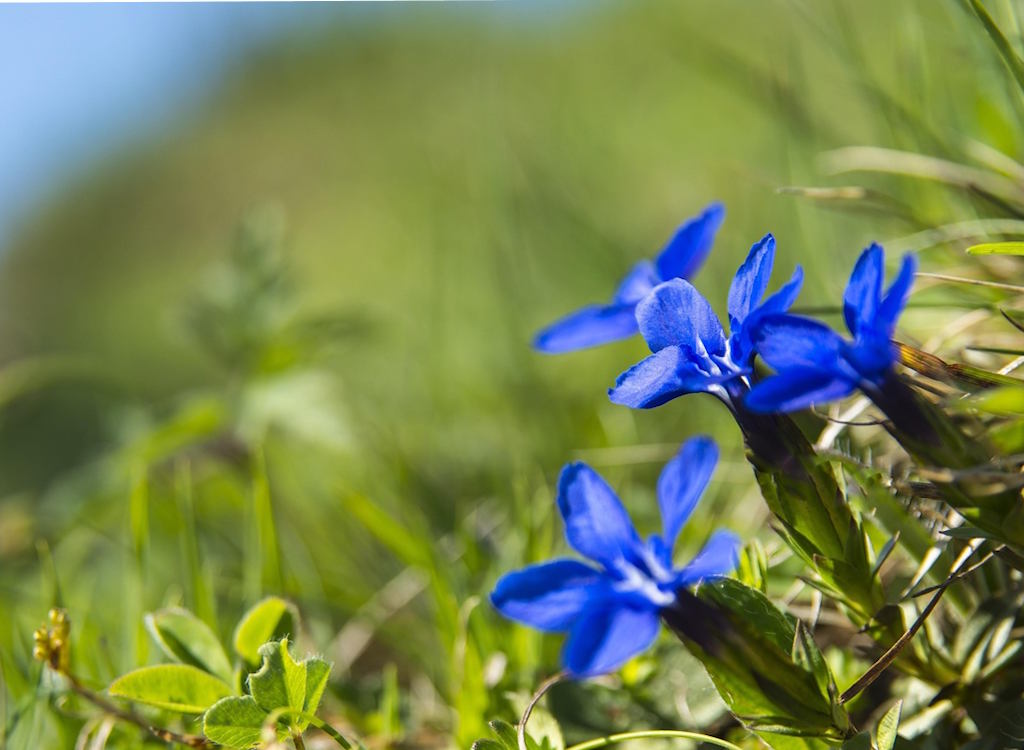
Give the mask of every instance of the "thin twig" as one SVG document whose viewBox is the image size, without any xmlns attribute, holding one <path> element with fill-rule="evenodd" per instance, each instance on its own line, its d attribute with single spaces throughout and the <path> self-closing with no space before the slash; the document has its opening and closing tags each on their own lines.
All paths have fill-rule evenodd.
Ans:
<svg viewBox="0 0 1024 750">
<path fill-rule="evenodd" d="M 536 705 L 548 690 L 567 676 L 566 671 L 560 671 L 543 681 L 531 698 L 522 715 L 517 727 L 517 740 L 518 750 L 528 750 L 525 731 L 526 725 Z"/>
<path fill-rule="evenodd" d="M 166 742 L 171 742 L 194 748 L 210 748 L 216 746 L 204 737 L 198 735 L 180 734 L 164 728 L 153 726 L 140 716 L 133 712 L 122 709 L 95 692 L 86 687 L 73 675 L 64 673 L 74 691 L 83 698 L 115 717 L 138 726 L 160 740 Z"/>
<path fill-rule="evenodd" d="M 994 556 L 996 551 L 993 551 L 988 553 L 978 562 L 966 569 L 950 576 L 944 582 L 930 586 L 915 592 L 909 594 L 904 598 L 916 598 L 926 595 L 946 586 L 955 581 L 966 577 L 986 563 L 990 559 Z M 998 549 L 1004 549 L 1001 545 Z"/>
<path fill-rule="evenodd" d="M 840 695 L 840 704 L 846 704 L 875 681 L 892 663 L 896 659 L 900 652 L 913 638 L 937 605 L 948 587 L 956 580 L 961 569 L 979 545 L 974 545 L 965 549 L 947 580 L 943 582 L 910 628 L 877 660 L 870 667 L 857 681 Z M 981 540 L 977 540 L 980 545 Z"/>
<path fill-rule="evenodd" d="M 1019 294 L 1024 294 L 1024 287 L 1017 285 L 1000 282 L 987 281 L 943 274 L 919 271 L 915 275 L 922 278 L 928 278 L 943 281 L 1000 289 L 1015 292 Z"/>
</svg>

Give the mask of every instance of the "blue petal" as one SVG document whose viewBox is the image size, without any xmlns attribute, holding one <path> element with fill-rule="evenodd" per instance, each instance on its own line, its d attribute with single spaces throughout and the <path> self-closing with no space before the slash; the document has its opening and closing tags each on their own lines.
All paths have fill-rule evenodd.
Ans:
<svg viewBox="0 0 1024 750">
<path fill-rule="evenodd" d="M 844 397 L 856 389 L 856 383 L 851 380 L 835 374 L 812 367 L 795 367 L 763 380 L 756 384 L 748 393 L 744 400 L 745 406 L 753 412 L 763 413 L 788 412 L 803 409 L 815 404 L 821 404 Z"/>
<path fill-rule="evenodd" d="M 676 582 L 678 586 L 686 586 L 710 578 L 723 576 L 734 570 L 738 563 L 738 550 L 740 546 L 740 539 L 730 531 L 719 531 L 714 533 L 696 557 L 679 572 Z"/>
<path fill-rule="evenodd" d="M 753 245 L 745 261 L 738 269 L 730 286 L 728 298 L 728 308 L 731 330 L 735 332 L 766 291 L 773 265 L 775 252 L 775 239 L 770 233 Z"/>
<path fill-rule="evenodd" d="M 874 243 L 863 251 L 854 268 L 844 294 L 844 318 L 851 333 L 856 335 L 863 329 L 872 326 L 880 302 L 884 271 L 884 252 L 880 245 Z"/>
<path fill-rule="evenodd" d="M 579 678 L 591 677 L 615 670 L 631 658 L 647 649 L 657 637 L 660 625 L 658 612 L 653 609 L 632 607 L 615 599 L 596 602 L 584 612 L 572 629 L 563 651 L 563 663 L 572 676 Z"/>
<path fill-rule="evenodd" d="M 541 331 L 535 337 L 534 346 L 537 350 L 547 353 L 563 353 L 593 346 L 629 337 L 638 331 L 634 305 L 613 304 L 605 306 L 597 305 L 588 306 L 559 320 Z"/>
<path fill-rule="evenodd" d="M 734 363 L 742 369 L 748 369 L 756 349 L 755 338 L 762 320 L 769 315 L 777 315 L 788 310 L 798 295 L 803 279 L 803 269 L 797 266 L 790 280 L 782 287 L 770 296 L 760 305 L 750 312 L 738 327 L 734 326 L 730 342 L 730 354 Z"/>
<path fill-rule="evenodd" d="M 814 320 L 793 315 L 784 314 L 767 316 L 759 320 L 756 330 L 752 332 L 757 350 L 765 361 L 775 369 L 781 372 L 793 367 L 807 367 L 825 371 L 838 371 L 840 356 L 845 344 L 842 338 L 826 325 Z"/>
<path fill-rule="evenodd" d="M 689 220 L 680 226 L 656 259 L 657 270 L 661 279 L 666 281 L 675 278 L 690 278 L 703 263 L 712 246 L 716 233 L 724 219 L 725 209 L 721 203 L 711 203 L 701 215 Z"/>
<path fill-rule="evenodd" d="M 802 267 L 797 265 L 789 281 L 778 290 L 767 298 L 757 307 L 756 312 L 763 315 L 786 312 L 792 306 L 800 292 L 804 276 Z"/>
<path fill-rule="evenodd" d="M 718 461 L 718 450 L 714 441 L 705 435 L 691 439 L 684 443 L 676 457 L 665 466 L 658 480 L 657 493 L 663 524 L 663 541 L 668 548 L 672 548 L 681 529 L 692 512 L 709 481 Z"/>
<path fill-rule="evenodd" d="M 676 279 L 657 286 L 637 307 L 636 315 L 640 330 L 652 351 L 656 352 L 668 346 L 681 346 L 697 352 L 704 349 L 713 354 L 722 355 L 725 349 L 725 336 L 720 322 L 706 299 L 687 281 Z"/>
<path fill-rule="evenodd" d="M 843 354 L 844 361 L 853 369 L 862 382 L 858 385 L 863 388 L 866 381 L 880 385 L 893 365 L 898 360 L 898 351 L 884 330 L 860 336 L 853 344 L 846 347 Z"/>
<path fill-rule="evenodd" d="M 889 288 L 878 309 L 876 326 L 887 338 L 891 338 L 895 328 L 896 322 L 906 303 L 913 282 L 914 274 L 916 270 L 916 260 L 912 255 L 906 254 L 903 259 L 900 271 L 896 279 Z"/>
<path fill-rule="evenodd" d="M 634 408 L 653 408 L 684 394 L 708 391 L 712 386 L 732 377 L 732 375 L 715 378 L 710 377 L 694 362 L 691 353 L 675 346 L 663 349 L 639 362 L 617 378 L 615 387 L 608 390 L 612 402 Z"/>
<path fill-rule="evenodd" d="M 605 578 L 600 572 L 579 561 L 567 559 L 560 559 L 532 566 L 504 575 L 497 583 L 491 595 L 491 601 L 495 608 L 505 616 L 544 631 L 567 631 L 576 620 L 587 603 L 606 586 Z"/>
<path fill-rule="evenodd" d="M 645 260 L 638 263 L 634 266 L 622 281 L 616 291 L 613 303 L 634 305 L 649 293 L 661 280 L 658 276 L 653 263 Z"/>
<path fill-rule="evenodd" d="M 634 559 L 642 543 L 625 509 L 611 488 L 595 471 L 585 464 L 577 462 L 566 466 L 560 475 L 557 502 L 566 527 L 566 536 L 571 546 L 582 554 L 610 568 L 621 558 Z"/>
</svg>

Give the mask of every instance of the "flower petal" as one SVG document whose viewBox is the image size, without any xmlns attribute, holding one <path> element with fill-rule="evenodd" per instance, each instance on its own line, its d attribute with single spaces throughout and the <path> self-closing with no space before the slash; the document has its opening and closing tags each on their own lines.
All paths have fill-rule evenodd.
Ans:
<svg viewBox="0 0 1024 750">
<path fill-rule="evenodd" d="M 613 304 L 611 305 L 591 305 L 567 316 L 541 330 L 534 339 L 534 347 L 538 350 L 547 353 L 563 353 L 594 346 L 629 337 L 637 332 L 638 328 L 635 316 L 635 305 Z"/>
<path fill-rule="evenodd" d="M 837 371 L 844 340 L 826 325 L 814 320 L 794 315 L 782 314 L 765 316 L 759 320 L 751 333 L 754 337 L 755 347 L 764 360 L 776 370 L 783 371 L 793 367 L 811 367 L 823 371 Z"/>
<path fill-rule="evenodd" d="M 569 629 L 594 595 L 605 587 L 605 578 L 599 571 L 579 561 L 568 559 L 560 559 L 525 568 L 505 575 L 497 582 L 490 598 L 494 607 L 506 617 L 545 631 L 563 631 Z"/>
<path fill-rule="evenodd" d="M 676 345 L 699 351 L 698 340 L 709 353 L 721 355 L 725 349 L 725 336 L 721 324 L 707 300 L 687 280 L 675 279 L 659 285 L 637 305 L 636 315 L 640 330 L 652 351 L 656 352 L 666 347 Z"/>
<path fill-rule="evenodd" d="M 612 402 L 634 408 L 653 408 L 684 394 L 707 391 L 727 378 L 713 378 L 704 373 L 692 359 L 690 353 L 675 345 L 654 353 L 618 376 L 614 388 L 609 389 L 609 396 Z"/>
<path fill-rule="evenodd" d="M 766 298 L 762 304 L 757 307 L 756 312 L 762 315 L 784 313 L 792 306 L 800 292 L 804 276 L 802 267 L 798 265 L 795 268 L 790 280 L 774 293 Z"/>
<path fill-rule="evenodd" d="M 854 268 L 844 294 L 844 318 L 849 329 L 855 336 L 864 328 L 870 327 L 874 320 L 881 298 L 884 269 L 884 253 L 882 247 L 876 243 L 873 243 L 863 251 Z"/>
<path fill-rule="evenodd" d="M 656 259 L 657 270 L 661 279 L 666 281 L 675 278 L 690 278 L 703 263 L 712 246 L 716 234 L 725 216 L 724 206 L 717 202 L 709 205 L 702 214 L 689 220 L 680 226 Z"/>
<path fill-rule="evenodd" d="M 803 279 L 802 267 L 797 266 L 790 280 L 782 287 L 770 296 L 760 305 L 751 311 L 741 323 L 733 326 L 730 341 L 730 355 L 734 363 L 743 370 L 749 369 L 756 347 L 754 339 L 761 320 L 769 315 L 776 315 L 787 311 L 798 295 Z"/>
<path fill-rule="evenodd" d="M 609 485 L 592 469 L 584 463 L 577 462 L 568 465 L 563 469 L 559 479 L 557 503 L 566 526 L 566 536 L 571 546 L 582 554 L 611 568 L 617 560 L 624 558 L 633 559 L 641 545 L 641 541 L 625 509 Z"/>
<path fill-rule="evenodd" d="M 730 531 L 717 531 L 712 535 L 696 557 L 680 571 L 677 580 L 677 585 L 686 586 L 710 578 L 723 576 L 735 569 L 738 563 L 738 550 L 741 543 L 738 537 Z"/>
<path fill-rule="evenodd" d="M 876 326 L 887 338 L 891 338 L 895 329 L 896 322 L 906 303 L 913 281 L 916 268 L 916 260 L 911 254 L 905 254 L 903 260 L 899 274 L 887 291 L 878 309 L 877 315 Z"/>
<path fill-rule="evenodd" d="M 821 404 L 844 397 L 856 389 L 856 384 L 849 379 L 812 367 L 794 367 L 759 382 L 753 387 L 744 399 L 745 406 L 753 412 L 762 413 L 788 412 L 806 408 L 813 404 Z"/>
<path fill-rule="evenodd" d="M 658 612 L 653 609 L 632 607 L 615 599 L 608 599 L 600 602 L 596 602 L 583 613 L 572 629 L 563 651 L 563 664 L 574 677 L 581 678 L 599 675 L 615 670 L 631 658 L 647 649 L 657 637 L 660 625 Z"/>
<path fill-rule="evenodd" d="M 653 263 L 645 260 L 637 263 L 620 283 L 617 289 L 613 300 L 615 304 L 624 304 L 634 305 L 649 293 L 661 280 L 658 276 Z"/>
<path fill-rule="evenodd" d="M 671 550 L 682 527 L 691 514 L 710 479 L 718 460 L 718 449 L 711 437 L 699 436 L 685 442 L 679 452 L 664 468 L 658 480 L 657 493 L 663 524 L 663 542 Z"/>
<path fill-rule="evenodd" d="M 731 329 L 734 333 L 746 317 L 756 306 L 766 291 L 772 270 L 776 243 L 774 237 L 769 233 L 752 246 L 746 259 L 737 271 L 730 286 L 728 298 L 728 311 Z"/>
</svg>

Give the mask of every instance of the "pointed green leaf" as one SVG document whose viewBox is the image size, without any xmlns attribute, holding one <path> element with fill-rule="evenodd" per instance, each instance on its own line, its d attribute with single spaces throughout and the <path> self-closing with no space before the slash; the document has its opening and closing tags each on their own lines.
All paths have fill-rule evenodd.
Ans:
<svg viewBox="0 0 1024 750">
<path fill-rule="evenodd" d="M 187 610 L 180 608 L 169 608 L 147 614 L 145 620 L 146 627 L 155 641 L 169 658 L 200 668 L 229 683 L 233 680 L 233 672 L 229 661 L 218 639 L 209 626 Z"/>
<path fill-rule="evenodd" d="M 518 744 L 516 728 L 507 722 L 500 720 L 493 720 L 489 722 L 490 728 L 495 735 L 502 746 L 507 750 L 517 750 Z"/>
<path fill-rule="evenodd" d="M 262 600 L 247 611 L 236 627 L 233 638 L 234 651 L 252 666 L 260 663 L 259 647 L 270 641 L 294 635 L 298 618 L 297 609 L 289 602 L 274 595 Z"/>
<path fill-rule="evenodd" d="M 876 731 L 876 742 L 879 750 L 892 750 L 895 744 L 902 707 L 902 700 L 899 700 L 887 711 L 879 721 Z"/>
<path fill-rule="evenodd" d="M 797 620 L 791 654 L 794 662 L 814 676 L 822 695 L 832 695 L 837 692 L 831 672 L 825 659 L 810 633 L 802 621 Z"/>
<path fill-rule="evenodd" d="M 261 744 L 264 724 L 267 718 L 267 712 L 260 708 L 251 696 L 224 698 L 211 707 L 204 716 L 203 733 L 209 740 L 230 748 L 245 749 Z"/>
<path fill-rule="evenodd" d="M 202 713 L 219 700 L 231 695 L 232 691 L 228 684 L 202 670 L 190 665 L 166 664 L 137 669 L 120 677 L 111 684 L 108 691 L 110 695 L 136 702 L 178 712 L 198 714 Z"/>
<path fill-rule="evenodd" d="M 1008 242 L 984 243 L 977 244 L 967 248 L 967 253 L 973 255 L 1013 255 L 1017 256 L 1024 255 L 1024 242 L 1014 241 L 1006 241 Z"/>
<path fill-rule="evenodd" d="M 482 739 L 475 741 L 471 747 L 471 750 L 505 750 L 505 746 L 502 744 L 496 741 L 488 739 Z"/>
</svg>

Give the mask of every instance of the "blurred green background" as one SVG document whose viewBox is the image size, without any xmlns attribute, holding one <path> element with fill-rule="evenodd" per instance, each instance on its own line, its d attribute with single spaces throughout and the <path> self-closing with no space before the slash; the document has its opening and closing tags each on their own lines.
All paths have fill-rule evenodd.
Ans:
<svg viewBox="0 0 1024 750">
<path fill-rule="evenodd" d="M 692 552 L 714 524 L 770 539 L 733 423 L 711 398 L 689 397 L 654 412 L 632 412 L 609 403 L 604 392 L 621 370 L 645 354 L 640 340 L 555 358 L 530 351 L 531 333 L 561 314 L 606 297 L 631 263 L 655 253 L 680 222 L 717 198 L 729 210 L 713 254 L 695 281 L 722 313 L 729 279 L 753 242 L 770 230 L 778 239 L 777 281 L 800 262 L 808 273 L 801 305 L 834 305 L 853 258 L 868 241 L 904 235 L 949 216 L 941 195 L 880 177 L 879 188 L 898 184 L 905 215 L 862 200 L 851 213 L 777 193 L 779 186 L 842 185 L 851 178 L 824 176 L 817 156 L 831 147 L 868 144 L 959 154 L 968 135 L 1015 155 L 1018 110 L 980 33 L 954 2 L 730 2 L 399 5 L 337 8 L 330 24 L 284 36 L 247 57 L 195 114 L 72 181 L 11 240 L 0 269 L 0 612 L 4 737 L 24 746 L 71 746 L 82 722 L 48 706 L 48 691 L 31 659 L 31 632 L 54 602 L 70 610 L 78 671 L 97 686 L 158 655 L 141 629 L 142 613 L 169 603 L 190 606 L 227 637 L 238 614 L 266 592 L 292 597 L 305 617 L 303 646 L 336 662 L 330 709 L 379 745 L 467 746 L 514 690 L 530 690 L 556 667 L 557 643 L 500 621 L 482 599 L 500 572 L 563 549 L 550 489 L 562 463 L 582 457 L 607 476 L 646 530 L 656 524 L 653 485 L 661 465 L 688 435 L 710 432 L 723 444 L 723 462 L 683 546 Z M 391 663 L 401 689 L 397 725 L 380 706 Z M 608 709 L 588 718 L 574 707 L 579 727 L 614 728 L 630 717 Z M 650 715 L 680 716 L 651 698 Z"/>
</svg>

